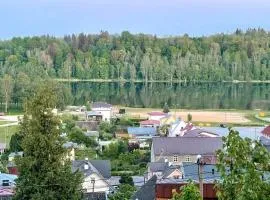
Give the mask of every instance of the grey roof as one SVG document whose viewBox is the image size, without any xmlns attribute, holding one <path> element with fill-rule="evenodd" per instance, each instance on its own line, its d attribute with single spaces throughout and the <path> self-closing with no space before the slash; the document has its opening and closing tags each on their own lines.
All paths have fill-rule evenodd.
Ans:
<svg viewBox="0 0 270 200">
<path fill-rule="evenodd" d="M 104 102 L 93 102 L 92 104 L 92 108 L 112 108 L 112 105 Z"/>
<path fill-rule="evenodd" d="M 163 172 L 163 178 L 166 178 L 171 174 L 177 169 L 182 172 L 183 171 L 184 171 L 183 167 L 179 165 L 170 165 L 172 166 L 168 166 Z"/>
<path fill-rule="evenodd" d="M 215 136 L 219 136 L 219 135 L 213 132 L 211 132 L 207 130 L 197 128 L 186 132 L 183 136 L 184 137 L 208 137 L 206 136 L 201 135 L 202 133 L 206 133 L 211 134 Z"/>
<path fill-rule="evenodd" d="M 147 164 L 149 165 L 148 166 L 151 172 L 153 172 L 164 171 L 168 165 L 168 163 L 166 162 L 151 162 Z"/>
<path fill-rule="evenodd" d="M 134 200 L 138 199 L 139 200 L 154 200 L 155 198 L 155 186 L 157 181 L 157 177 L 154 175 L 153 177 L 146 182 L 146 184 L 145 184 L 133 195 L 131 199 Z"/>
<path fill-rule="evenodd" d="M 89 131 L 97 131 L 98 129 L 98 123 L 100 122 L 94 121 L 76 121 L 76 126 L 77 126 L 82 129 L 87 129 Z"/>
<path fill-rule="evenodd" d="M 95 111 L 87 111 L 86 114 L 88 116 L 102 116 L 102 113 Z"/>
<path fill-rule="evenodd" d="M 198 169 L 198 165 L 195 163 L 193 163 L 183 162 L 183 166 L 170 166 L 170 168 L 165 171 L 163 176 L 164 178 L 159 180 L 158 183 L 163 184 L 167 183 L 171 184 L 184 183 L 188 182 L 190 180 L 197 182 L 199 181 Z M 220 174 L 217 170 L 216 165 L 204 165 L 202 173 L 203 173 L 203 177 L 204 183 L 214 183 L 215 181 L 220 179 Z M 183 171 L 184 172 L 183 177 L 184 178 L 180 177 L 179 179 L 171 178 L 167 178 L 168 175 L 172 173 L 175 169 L 179 169 Z"/>
<path fill-rule="evenodd" d="M 95 172 L 101 174 L 105 179 L 109 179 L 111 176 L 111 165 L 109 160 L 76 160 L 72 162 L 72 171 L 74 172 L 78 170 L 78 171 L 82 172 L 87 176 Z M 84 169 L 85 164 L 87 164 L 89 165 L 89 169 L 87 170 Z"/>
<path fill-rule="evenodd" d="M 270 151 L 270 139 L 265 137 L 266 136 L 260 136 L 259 140 L 262 145 L 269 151 Z"/>
<path fill-rule="evenodd" d="M 73 142 L 69 142 L 71 141 L 65 143 L 64 142 L 63 147 L 68 149 L 69 148 L 78 148 L 78 144 Z"/>
<path fill-rule="evenodd" d="M 132 177 L 134 184 L 135 187 L 142 187 L 140 186 L 144 185 L 144 176 L 132 176 Z M 119 181 L 121 178 L 121 176 L 111 176 L 109 180 L 107 180 L 108 183 L 113 186 L 117 186 L 121 184 Z"/>
<path fill-rule="evenodd" d="M 157 155 L 196 155 L 200 154 L 203 155 L 213 155 L 217 150 L 222 148 L 222 138 L 220 137 L 154 137 L 152 142 L 154 154 Z"/>
<path fill-rule="evenodd" d="M 137 135 L 153 135 L 157 134 L 156 128 L 152 127 L 128 127 L 128 134 Z"/>
</svg>

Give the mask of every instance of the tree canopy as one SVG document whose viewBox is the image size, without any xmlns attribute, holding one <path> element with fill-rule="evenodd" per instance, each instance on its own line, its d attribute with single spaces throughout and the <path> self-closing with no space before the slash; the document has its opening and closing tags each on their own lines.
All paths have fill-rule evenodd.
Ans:
<svg viewBox="0 0 270 200">
<path fill-rule="evenodd" d="M 262 146 L 259 142 L 250 140 L 249 138 L 242 139 L 237 131 L 231 130 L 228 136 L 223 138 L 223 149 L 217 152 L 218 163 L 217 167 L 221 175 L 221 181 L 217 182 L 218 195 L 219 199 L 224 200 L 259 200 L 257 199 L 264 200 L 269 199 L 270 193 L 269 175 L 270 169 L 270 155 L 266 148 Z"/>
<path fill-rule="evenodd" d="M 56 92 L 54 88 L 45 86 L 40 88 L 31 99 L 27 101 L 25 108 L 25 114 L 20 125 L 20 131 L 23 135 L 22 142 L 22 149 L 25 155 L 21 158 L 17 158 L 16 162 L 20 175 L 16 181 L 16 193 L 14 198 L 19 200 L 28 199 L 52 200 L 57 199 L 69 200 L 71 199 L 76 200 L 81 198 L 81 174 L 71 172 L 71 168 L 70 161 L 66 159 L 67 151 L 63 146 L 63 142 L 60 136 L 60 121 L 57 117 L 53 115 L 52 110 L 55 106 L 57 101 Z"/>
</svg>

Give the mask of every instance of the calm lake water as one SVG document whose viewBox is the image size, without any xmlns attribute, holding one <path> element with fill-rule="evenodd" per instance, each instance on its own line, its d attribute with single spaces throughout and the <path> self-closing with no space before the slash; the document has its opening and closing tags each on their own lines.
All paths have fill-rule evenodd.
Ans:
<svg viewBox="0 0 270 200">
<path fill-rule="evenodd" d="M 160 83 L 150 83 L 146 85 L 142 83 L 104 83 L 82 82 L 78 83 L 71 83 L 71 93 L 73 104 L 78 105 L 84 104 L 88 101 L 105 101 L 117 105 L 136 107 L 147 107 L 158 108 L 162 107 L 166 101 L 171 108 L 196 109 L 257 109 L 270 110 L 270 83 L 187 83 L 172 84 Z M 69 83 L 63 83 L 70 87 Z"/>
</svg>

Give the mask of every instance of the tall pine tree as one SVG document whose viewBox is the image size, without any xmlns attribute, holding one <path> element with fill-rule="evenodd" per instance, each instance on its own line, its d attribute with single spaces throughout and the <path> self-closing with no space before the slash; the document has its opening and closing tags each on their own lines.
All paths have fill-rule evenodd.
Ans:
<svg viewBox="0 0 270 200">
<path fill-rule="evenodd" d="M 71 168 L 70 161 L 66 160 L 67 151 L 63 146 L 63 142 L 60 136 L 60 121 L 57 117 L 53 115 L 52 110 L 56 105 L 57 99 L 55 88 L 46 86 L 37 90 L 32 99 L 27 101 L 25 107 L 25 114 L 20 126 L 20 128 L 24 135 L 22 142 L 22 147 L 24 154 L 24 156 L 16 161 L 20 175 L 16 182 L 16 193 L 14 199 L 19 200 L 74 200 L 81 199 L 81 183 L 82 179 L 81 174 L 76 173 L 72 173 Z"/>
</svg>

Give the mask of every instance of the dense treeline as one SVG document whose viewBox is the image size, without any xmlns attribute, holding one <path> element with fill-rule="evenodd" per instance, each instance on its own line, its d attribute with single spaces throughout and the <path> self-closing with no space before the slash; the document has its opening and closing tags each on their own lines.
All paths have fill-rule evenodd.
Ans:
<svg viewBox="0 0 270 200">
<path fill-rule="evenodd" d="M 86 79 L 142 80 L 146 82 L 156 80 L 177 81 L 191 81 L 254 80 L 270 80 L 270 33 L 260 29 L 251 29 L 244 32 L 238 30 L 233 34 L 228 35 L 224 34 L 220 34 L 207 37 L 199 37 L 193 38 L 186 35 L 179 37 L 175 37 L 159 38 L 155 36 L 141 34 L 133 35 L 128 32 L 124 32 L 120 35 L 110 35 L 106 32 L 102 32 L 97 35 L 87 35 L 83 34 L 75 35 L 69 35 L 62 38 L 56 38 L 48 36 L 36 37 L 14 38 L 10 40 L 0 42 L 0 75 L 9 74 L 15 78 L 25 78 L 25 75 L 31 79 L 35 77 L 71 78 Z"/>
</svg>

